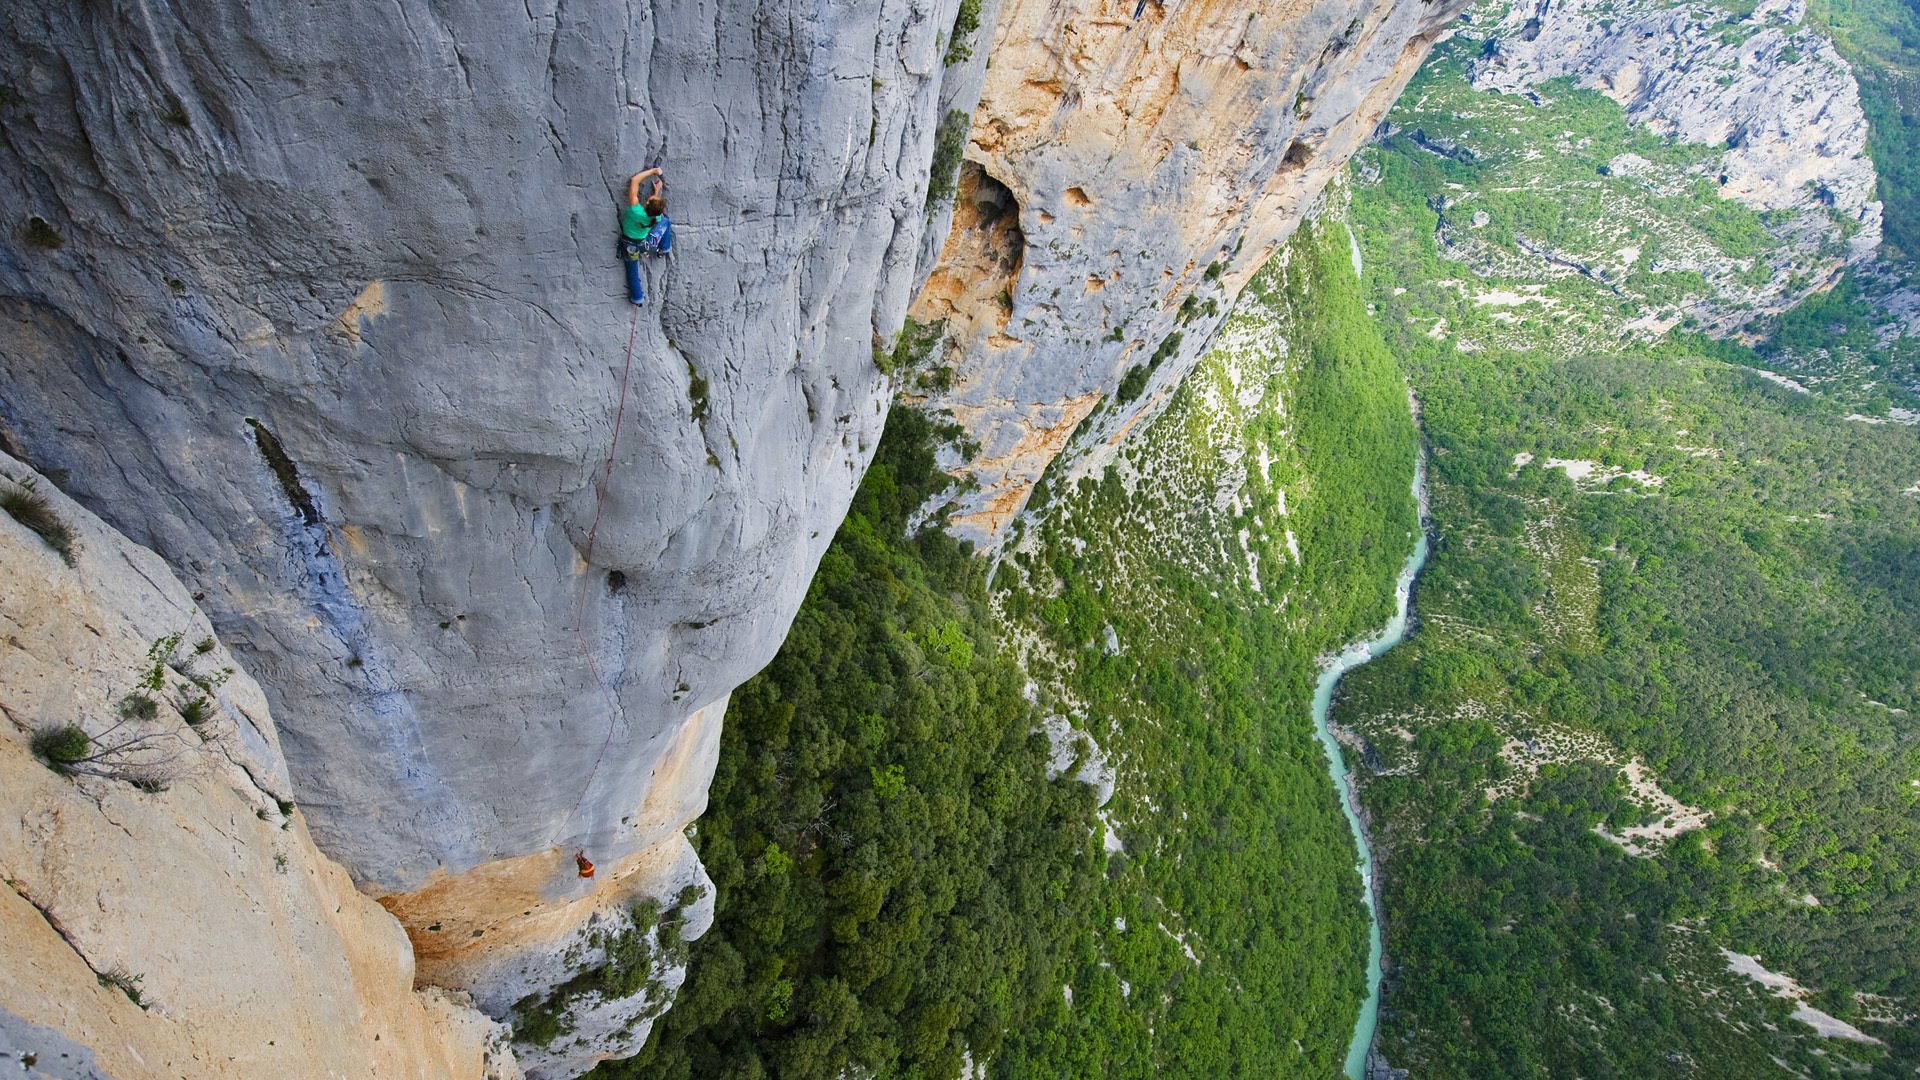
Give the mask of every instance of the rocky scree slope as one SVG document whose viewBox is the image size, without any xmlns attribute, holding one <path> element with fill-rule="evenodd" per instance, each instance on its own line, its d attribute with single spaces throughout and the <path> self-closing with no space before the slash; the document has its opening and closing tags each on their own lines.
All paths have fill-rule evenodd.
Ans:
<svg viewBox="0 0 1920 1080">
<path fill-rule="evenodd" d="M 950 528 L 976 542 L 996 546 L 1042 474 L 1090 416 L 1093 426 L 1075 440 L 1073 477 L 1098 468 L 1143 413 L 1156 410 L 1195 362 L 1242 287 L 1301 222 L 1317 195 L 1369 135 L 1465 3 L 1344 0 L 1303 5 L 1286 3 L 1146 5 L 1135 19 L 1131 1 L 1059 4 L 1006 0 L 994 38 L 993 57 L 969 134 L 951 230 L 911 316 L 928 332 L 909 340 L 908 360 L 922 367 L 912 387 L 955 415 L 979 450 L 947 463 L 974 483 L 949 512 Z"/>
<path fill-rule="evenodd" d="M 28 1076 L 302 1078 L 407 1076 L 440 1080 L 508 1080 L 521 1075 L 502 1027 L 476 1010 L 464 995 L 433 988 L 415 991 L 412 948 L 394 917 L 354 889 L 346 871 L 316 850 L 293 801 L 266 697 L 218 640 L 185 588 L 152 552 L 131 543 L 12 458 L 0 454 L 1 489 L 29 480 L 78 539 L 72 566 L 14 517 L 0 513 L 0 879 L 0 1050 Z M 73 725 L 92 738 L 62 769 L 49 765 L 46 736 Z"/>
</svg>

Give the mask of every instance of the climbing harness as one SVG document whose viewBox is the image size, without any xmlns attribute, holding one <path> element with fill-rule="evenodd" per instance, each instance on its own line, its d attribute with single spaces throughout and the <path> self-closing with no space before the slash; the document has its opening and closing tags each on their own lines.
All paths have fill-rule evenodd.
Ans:
<svg viewBox="0 0 1920 1080">
<path fill-rule="evenodd" d="M 577 810 L 591 786 L 611 741 L 619 713 L 618 703 L 598 671 L 584 633 L 584 607 L 591 578 L 592 558 L 599 524 L 617 451 L 620 430 L 623 425 L 625 403 L 627 399 L 634 343 L 637 334 L 638 306 L 633 310 L 614 428 L 612 432 L 609 451 L 598 492 L 595 515 L 590 530 L 584 558 L 585 569 L 576 610 L 576 636 L 588 669 L 608 702 L 609 718 L 607 735 L 576 801 L 563 821 L 563 829 Z M 593 877 L 593 865 L 582 852 L 576 854 L 581 878 Z"/>
</svg>

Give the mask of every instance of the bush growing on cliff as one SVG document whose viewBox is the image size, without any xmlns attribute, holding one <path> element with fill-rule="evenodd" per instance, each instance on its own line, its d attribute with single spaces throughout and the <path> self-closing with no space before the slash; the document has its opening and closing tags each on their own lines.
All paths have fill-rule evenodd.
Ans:
<svg viewBox="0 0 1920 1080">
<path fill-rule="evenodd" d="M 0 507 L 22 525 L 35 533 L 71 567 L 75 565 L 78 542 L 77 535 L 56 513 L 47 497 L 36 489 L 36 479 L 15 481 L 10 478 L 0 478 Z"/>
<path fill-rule="evenodd" d="M 949 66 L 966 61 L 972 57 L 971 37 L 980 27 L 981 0 L 960 0 L 943 64 Z"/>
<path fill-rule="evenodd" d="M 926 205 L 930 215 L 936 213 L 953 199 L 956 190 L 958 171 L 963 158 L 972 118 L 971 113 L 955 110 L 949 112 L 937 127 L 935 135 L 935 147 L 931 162 L 927 190 Z"/>
<path fill-rule="evenodd" d="M 92 740 L 79 725 L 68 724 L 61 726 L 48 728 L 36 734 L 31 743 L 33 752 L 57 772 L 68 772 L 77 764 L 85 760 L 91 750 Z"/>
</svg>

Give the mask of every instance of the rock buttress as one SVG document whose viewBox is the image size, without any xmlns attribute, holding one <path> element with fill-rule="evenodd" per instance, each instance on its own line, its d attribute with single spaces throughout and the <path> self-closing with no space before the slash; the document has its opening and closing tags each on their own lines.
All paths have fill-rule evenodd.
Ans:
<svg viewBox="0 0 1920 1080">
<path fill-rule="evenodd" d="M 948 466 L 978 482 L 949 517 L 955 532 L 988 546 L 999 542 L 1041 474 L 1069 444 L 1079 466 L 1088 467 L 1187 372 L 1241 287 L 1296 227 L 1315 198 L 1374 129 L 1446 27 L 1467 5 L 1461 0 L 1143 4 L 1130 0 L 1006 0 L 997 25 L 993 57 L 972 122 L 951 230 L 911 318 L 942 333 L 911 378 L 937 407 L 950 408 L 980 449 Z"/>
<path fill-rule="evenodd" d="M 403 1076 L 435 1080 L 510 1080 L 521 1075 L 501 1027 L 476 1010 L 464 995 L 414 987 L 414 958 L 402 927 L 313 846 L 289 789 L 274 722 L 260 689 L 221 644 L 188 592 L 152 552 L 132 544 L 13 459 L 0 453 L 0 484 L 32 480 L 58 520 L 78 536 L 71 566 L 16 519 L 0 512 L 0 879 L 0 1038 L 16 1062 L 33 1053 L 47 1070 L 91 1053 L 97 1076 L 141 1078 L 312 1078 Z M 45 735 L 73 724 L 93 739 L 64 774 L 46 762 Z"/>
<path fill-rule="evenodd" d="M 577 850 L 607 871 L 538 885 L 588 935 L 595 910 L 697 883 L 682 827 L 702 809 L 726 695 L 772 657 L 872 454 L 892 395 L 873 350 L 900 327 L 928 249 L 930 171 L 940 119 L 973 111 L 995 4 L 955 48 L 959 0 L 867 0 L 776 6 L 732 0 L 496 8 L 406 0 L 375 9 L 187 0 L 171 5 L 17 4 L 0 27 L 0 438 L 178 571 L 274 702 L 296 795 L 320 845 L 422 936 L 481 902 L 469 885 L 495 868 L 507 896 L 522 897 L 532 864 L 567 871 Z M 664 165 L 677 250 L 644 266 L 648 303 L 629 305 L 614 243 L 628 175 Z M 469 989 L 498 1016 L 523 980 L 481 984 L 506 966 L 492 949 L 440 951 L 422 977 Z M 523 904 L 530 925 L 472 927 L 531 948 L 556 940 L 553 911 Z"/>
</svg>

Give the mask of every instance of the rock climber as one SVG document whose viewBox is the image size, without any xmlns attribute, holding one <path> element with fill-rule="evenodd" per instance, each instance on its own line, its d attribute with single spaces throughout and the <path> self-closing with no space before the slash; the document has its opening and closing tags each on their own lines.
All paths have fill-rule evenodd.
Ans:
<svg viewBox="0 0 1920 1080">
<path fill-rule="evenodd" d="M 593 878 L 595 873 L 595 866 L 585 855 L 583 850 L 576 852 L 575 858 L 579 877 L 584 878 Z"/>
<path fill-rule="evenodd" d="M 625 264 L 630 300 L 635 306 L 644 303 L 645 297 L 638 261 L 645 255 L 664 255 L 670 253 L 672 242 L 672 226 L 666 216 L 665 187 L 661 170 L 656 167 L 635 174 L 629 181 L 626 206 L 620 217 L 619 253 Z M 642 183 L 651 180 L 649 195 L 643 200 L 640 195 Z"/>
</svg>

